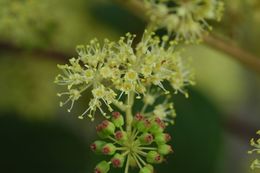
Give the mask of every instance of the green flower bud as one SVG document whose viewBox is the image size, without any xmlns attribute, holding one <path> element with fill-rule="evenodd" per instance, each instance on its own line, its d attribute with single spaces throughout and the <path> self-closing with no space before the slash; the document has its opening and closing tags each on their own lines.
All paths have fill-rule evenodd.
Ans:
<svg viewBox="0 0 260 173">
<path fill-rule="evenodd" d="M 155 141 L 157 144 L 158 145 L 164 144 L 170 141 L 171 140 L 171 136 L 167 133 L 159 133 L 155 134 Z"/>
<path fill-rule="evenodd" d="M 106 138 L 111 135 L 114 134 L 115 130 L 115 125 L 111 122 L 107 120 L 104 120 L 103 122 L 96 127 L 97 133 L 101 138 Z"/>
<path fill-rule="evenodd" d="M 146 133 L 142 134 L 139 138 L 139 142 L 140 141 L 142 145 L 149 145 L 153 142 L 153 138 L 154 139 L 152 134 Z"/>
<path fill-rule="evenodd" d="M 108 162 L 104 161 L 103 161 L 99 163 L 96 167 L 94 171 L 94 173 L 107 173 L 108 172 L 110 168 L 110 164 Z"/>
<path fill-rule="evenodd" d="M 112 119 L 111 119 L 115 126 L 118 127 L 122 127 L 124 124 L 124 119 L 122 115 L 118 112 L 113 112 L 112 115 Z"/>
<path fill-rule="evenodd" d="M 150 120 L 146 119 L 142 119 L 144 120 L 139 121 L 136 126 L 136 128 L 139 130 L 137 131 L 143 132 L 147 132 L 150 128 L 151 124 Z"/>
<path fill-rule="evenodd" d="M 92 144 L 91 145 L 90 147 L 92 151 L 98 154 L 102 153 L 102 150 L 103 146 L 107 143 L 103 141 L 96 141 Z"/>
<path fill-rule="evenodd" d="M 109 143 L 105 144 L 102 148 L 102 153 L 105 155 L 113 155 L 116 151 L 116 146 L 111 143 Z"/>
<path fill-rule="evenodd" d="M 101 138 L 103 139 L 108 137 L 108 135 L 103 131 L 103 127 L 102 124 L 100 124 L 96 126 L 97 135 Z"/>
<path fill-rule="evenodd" d="M 165 144 L 158 146 L 158 153 L 160 153 L 162 155 L 166 155 L 173 152 L 173 150 L 171 146 L 166 144 Z"/>
<path fill-rule="evenodd" d="M 154 171 L 154 169 L 152 165 L 148 164 L 146 165 L 141 169 L 140 169 L 139 173 L 153 173 Z"/>
<path fill-rule="evenodd" d="M 125 157 L 120 154 L 116 153 L 118 154 L 115 154 L 113 158 L 112 157 L 111 162 L 113 166 L 113 167 L 118 168 L 122 168 L 124 164 L 125 158 Z"/>
<path fill-rule="evenodd" d="M 158 153 L 159 152 L 153 151 L 149 151 L 147 154 L 146 159 L 148 163 L 158 164 L 162 162 L 163 160 L 163 156 Z"/>
<path fill-rule="evenodd" d="M 144 116 L 139 113 L 137 113 L 134 117 L 133 121 L 133 125 L 136 129 L 137 128 L 137 124 L 144 119 Z"/>
<path fill-rule="evenodd" d="M 157 117 L 153 119 L 151 125 L 151 129 L 150 127 L 149 131 L 154 134 L 158 133 L 162 133 L 163 132 L 165 128 L 165 124 L 164 123 L 160 118 Z"/>
<path fill-rule="evenodd" d="M 127 137 L 127 133 L 123 131 L 117 131 L 115 134 L 115 139 L 119 141 L 119 142 L 123 142 L 127 140 L 128 138 Z"/>
</svg>

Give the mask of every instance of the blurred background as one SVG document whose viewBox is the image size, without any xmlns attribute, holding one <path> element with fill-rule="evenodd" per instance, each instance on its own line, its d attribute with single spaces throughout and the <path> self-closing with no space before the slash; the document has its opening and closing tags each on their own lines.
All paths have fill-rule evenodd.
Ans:
<svg viewBox="0 0 260 173">
<path fill-rule="evenodd" d="M 137 15 L 138 11 L 130 10 L 120 3 L 112 0 L 4 0 L 0 0 L 0 147 L 0 173 L 91 173 L 96 163 L 100 160 L 89 149 L 90 143 L 97 138 L 94 130 L 95 124 L 91 124 L 86 120 L 77 120 L 77 115 L 81 113 L 87 105 L 83 99 L 75 105 L 72 113 L 67 113 L 65 108 L 59 108 L 59 99 L 55 94 L 62 89 L 53 83 L 55 77 L 59 72 L 56 65 L 66 63 L 68 59 L 76 55 L 75 46 L 79 44 L 86 44 L 92 38 L 116 40 L 127 32 L 136 33 L 139 37 L 147 24 Z M 173 137 L 172 143 L 175 153 L 168 158 L 167 162 L 157 167 L 157 173 L 167 173 L 171 172 L 182 173 L 243 173 L 252 172 L 249 167 L 256 156 L 246 154 L 250 148 L 249 141 L 260 127 L 260 72 L 255 63 L 248 63 L 247 56 L 250 59 L 260 57 L 260 0 L 238 0 L 230 1 L 226 0 L 225 13 L 221 23 L 211 23 L 214 27 L 212 35 L 215 39 L 199 45 L 185 46 L 185 56 L 193 58 L 196 75 L 196 86 L 189 88 L 191 98 L 187 99 L 180 95 L 174 95 L 177 114 L 176 125 L 168 129 Z M 115 169 L 110 172 L 121 172 Z M 257 58 L 254 62 L 260 62 Z"/>
</svg>

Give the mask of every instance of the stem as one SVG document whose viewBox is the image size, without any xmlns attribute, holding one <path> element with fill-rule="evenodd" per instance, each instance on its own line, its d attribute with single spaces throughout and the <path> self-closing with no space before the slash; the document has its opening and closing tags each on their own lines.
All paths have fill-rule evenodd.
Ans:
<svg viewBox="0 0 260 173">
<path fill-rule="evenodd" d="M 109 139 L 116 143 L 117 144 L 121 145 L 117 140 L 110 136 L 108 136 L 108 140 Z"/>
<path fill-rule="evenodd" d="M 139 150 L 136 150 L 136 154 L 137 153 L 145 157 L 147 156 L 147 153 Z"/>
<path fill-rule="evenodd" d="M 146 165 L 146 162 L 137 154 L 136 153 L 136 157 L 141 161 L 144 166 Z"/>
<path fill-rule="evenodd" d="M 229 55 L 242 64 L 247 67 L 248 67 L 258 73 L 260 73 L 260 58 L 244 50 L 237 46 L 236 45 L 236 44 L 231 41 L 225 40 L 215 35 L 211 35 L 213 36 L 205 36 L 204 38 L 204 42 L 208 45 Z"/>
<path fill-rule="evenodd" d="M 120 111 L 124 112 L 126 110 L 126 106 L 122 103 L 118 101 L 114 101 L 113 103 Z"/>
<path fill-rule="evenodd" d="M 133 153 L 132 156 L 140 169 L 142 169 L 142 166 L 139 161 L 138 158 L 137 158 L 135 153 Z"/>
<path fill-rule="evenodd" d="M 157 150 L 157 148 L 151 147 L 138 147 L 138 149 L 145 150 Z"/>
<path fill-rule="evenodd" d="M 129 164 L 130 154 L 128 154 L 127 159 L 125 170 L 125 173 L 129 173 Z"/>
<path fill-rule="evenodd" d="M 147 102 L 146 105 L 145 103 L 141 111 L 141 114 L 144 114 L 146 110 L 146 109 L 148 106 Z"/>
<path fill-rule="evenodd" d="M 120 151 L 124 151 L 128 149 L 125 147 L 117 147 L 116 150 Z"/>
<path fill-rule="evenodd" d="M 131 134 L 131 127 L 133 119 L 132 110 L 133 105 L 134 101 L 134 97 L 135 95 L 133 91 L 130 91 L 128 94 L 127 103 L 128 101 L 126 108 L 126 130 L 129 134 L 130 136 Z"/>
</svg>

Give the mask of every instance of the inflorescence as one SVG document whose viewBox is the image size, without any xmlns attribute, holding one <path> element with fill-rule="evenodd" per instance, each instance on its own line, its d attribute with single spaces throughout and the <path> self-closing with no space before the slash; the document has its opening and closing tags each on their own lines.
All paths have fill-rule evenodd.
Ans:
<svg viewBox="0 0 260 173">
<path fill-rule="evenodd" d="M 91 145 L 92 150 L 101 154 L 113 156 L 110 161 L 103 161 L 98 164 L 95 169 L 95 173 L 107 173 L 111 166 L 118 168 L 125 166 L 125 173 L 128 173 L 129 167 L 139 167 L 141 173 L 153 173 L 153 168 L 152 164 L 157 164 L 163 162 L 164 156 L 172 152 L 171 146 L 166 144 L 171 137 L 163 131 L 167 125 L 173 124 L 176 114 L 169 90 L 164 83 L 168 82 L 174 93 L 183 93 L 187 98 L 189 93 L 185 90 L 185 86 L 194 84 L 192 71 L 187 61 L 180 56 L 180 52 L 175 50 L 175 46 L 176 42 L 170 41 L 168 36 L 158 37 L 152 32 L 145 31 L 141 40 L 133 49 L 133 42 L 135 35 L 128 33 L 117 42 L 105 40 L 103 46 L 99 43 L 97 39 L 92 40 L 87 46 L 77 46 L 78 57 L 69 59 L 71 64 L 57 65 L 64 73 L 57 76 L 55 82 L 60 85 L 66 85 L 67 91 L 58 94 L 58 96 L 67 96 L 66 101 L 59 103 L 62 106 L 70 102 L 69 113 L 73 107 L 74 102 L 81 98 L 82 94 L 88 90 L 92 93 L 87 109 L 78 118 L 83 119 L 86 115 L 93 121 L 96 114 L 101 114 L 107 119 L 97 126 L 97 133 L 102 138 L 111 141 L 98 140 Z M 142 105 L 140 112 L 134 116 L 133 109 L 136 100 L 139 100 L 138 104 Z M 114 112 L 118 110 L 123 113 Z"/>
<path fill-rule="evenodd" d="M 113 42 L 106 39 L 102 47 L 97 39 L 92 40 L 87 46 L 77 46 L 78 57 L 70 59 L 70 64 L 57 65 L 64 73 L 57 76 L 55 81 L 57 84 L 67 86 L 67 91 L 58 94 L 58 96 L 67 96 L 67 100 L 60 103 L 60 107 L 70 102 L 72 104 L 67 111 L 71 111 L 75 102 L 81 97 L 83 92 L 90 89 L 92 94 L 92 97 L 88 104 L 88 108 L 78 117 L 82 119 L 86 115 L 94 121 L 94 116 L 97 110 L 104 116 L 108 118 L 106 111 L 110 112 L 114 111 L 113 105 L 125 111 L 128 104 L 128 107 L 134 100 L 133 96 L 137 99 L 143 99 L 144 103 L 149 106 L 153 104 L 157 97 L 170 93 L 164 86 L 164 82 L 168 81 L 176 93 L 180 92 L 188 96 L 184 87 L 188 85 L 194 84 L 192 70 L 186 61 L 181 57 L 179 52 L 175 51 L 174 42 L 170 41 L 168 36 L 165 36 L 161 39 L 152 33 L 145 31 L 142 40 L 132 49 L 132 45 L 135 35 L 128 33 L 117 42 Z M 168 110 L 174 109 L 170 99 L 165 99 L 164 103 L 157 107 L 156 112 L 166 112 L 162 117 L 166 119 L 167 112 L 176 113 Z M 151 92 L 153 87 L 159 88 L 155 92 Z"/>
<path fill-rule="evenodd" d="M 183 40 L 187 43 L 201 41 L 202 34 L 213 28 L 208 24 L 207 20 L 211 20 L 220 21 L 222 17 L 222 15 L 224 8 L 224 3 L 220 0 L 143 0 L 146 4 L 150 18 L 151 23 L 150 23 L 152 30 L 156 30 L 161 28 L 165 28 L 170 36 L 172 36 L 177 40 Z"/>
<path fill-rule="evenodd" d="M 260 138 L 259 138 L 256 140 L 252 138 L 250 142 L 251 146 L 255 148 L 253 149 L 247 153 L 251 154 L 256 153 L 256 154 L 260 154 Z M 252 163 L 251 165 L 251 169 L 260 168 L 260 161 L 259 159 L 255 159 Z M 260 129 L 257 133 L 257 135 L 260 135 Z"/>
</svg>

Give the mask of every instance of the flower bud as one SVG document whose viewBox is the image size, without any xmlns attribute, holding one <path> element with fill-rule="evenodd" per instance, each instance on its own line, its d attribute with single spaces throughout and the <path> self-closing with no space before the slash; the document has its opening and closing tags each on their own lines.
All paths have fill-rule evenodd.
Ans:
<svg viewBox="0 0 260 173">
<path fill-rule="evenodd" d="M 155 141 L 157 144 L 158 145 L 164 144 L 170 141 L 171 140 L 171 136 L 167 133 L 159 133 L 155 134 Z"/>
<path fill-rule="evenodd" d="M 102 148 L 102 153 L 105 155 L 113 155 L 114 154 L 116 150 L 116 145 L 115 147 L 112 143 L 109 143 L 105 144 Z"/>
<path fill-rule="evenodd" d="M 115 139 L 119 141 L 119 142 L 123 142 L 127 140 L 127 133 L 123 131 L 117 131 L 115 134 Z"/>
<path fill-rule="evenodd" d="M 96 127 L 96 129 L 98 134 L 101 138 L 105 138 L 113 134 L 114 134 L 115 129 L 115 125 L 111 122 L 107 120 L 105 120 L 100 124 Z"/>
<path fill-rule="evenodd" d="M 113 167 L 118 168 L 122 168 L 124 164 L 125 158 L 125 157 L 120 154 L 116 153 L 118 154 L 114 154 L 116 155 L 111 159 L 111 164 L 112 162 Z"/>
<path fill-rule="evenodd" d="M 113 112 L 112 115 L 112 119 L 111 119 L 115 126 L 118 127 L 122 127 L 124 124 L 124 119 L 122 115 L 118 112 Z"/>
<path fill-rule="evenodd" d="M 102 150 L 103 146 L 107 143 L 103 141 L 96 141 L 92 144 L 91 145 L 90 147 L 92 151 L 98 154 L 98 153 L 102 153 Z"/>
<path fill-rule="evenodd" d="M 148 163 L 158 164 L 162 162 L 163 160 L 163 156 L 161 156 L 158 152 L 154 151 L 149 151 L 147 154 L 146 158 Z"/>
<path fill-rule="evenodd" d="M 142 145 L 149 145 L 153 142 L 153 138 L 154 139 L 152 134 L 146 133 L 142 134 L 139 138 L 139 142 L 140 141 Z"/>
<path fill-rule="evenodd" d="M 146 165 L 141 169 L 140 169 L 139 173 L 153 173 L 154 171 L 154 169 L 152 165 L 148 164 Z"/>
<path fill-rule="evenodd" d="M 99 163 L 96 167 L 94 171 L 94 173 L 107 173 L 109 171 L 110 167 L 109 163 L 105 161 L 103 161 Z"/>
<path fill-rule="evenodd" d="M 151 129 L 150 127 L 149 131 L 154 134 L 158 133 L 162 133 L 165 128 L 165 125 L 163 121 L 158 117 L 157 117 L 153 119 L 151 125 Z"/>
<path fill-rule="evenodd" d="M 138 123 L 144 119 L 144 116 L 139 113 L 137 113 L 134 117 L 133 122 L 133 126 L 136 127 Z"/>
<path fill-rule="evenodd" d="M 173 150 L 171 146 L 166 144 L 164 144 L 159 146 L 158 147 L 158 153 L 160 153 L 162 155 L 166 155 L 174 152 L 173 151 Z"/>
<path fill-rule="evenodd" d="M 143 132 L 147 132 L 150 128 L 151 124 L 150 120 L 146 119 L 142 119 L 144 120 L 139 121 L 136 126 L 136 128 L 139 130 L 137 131 Z"/>
</svg>

